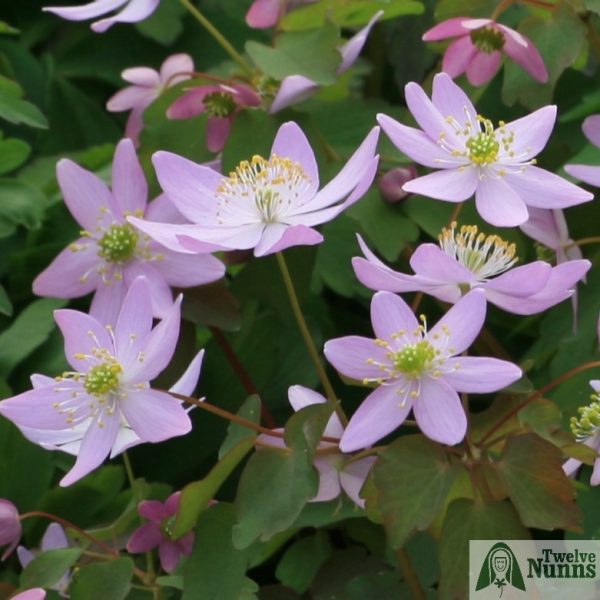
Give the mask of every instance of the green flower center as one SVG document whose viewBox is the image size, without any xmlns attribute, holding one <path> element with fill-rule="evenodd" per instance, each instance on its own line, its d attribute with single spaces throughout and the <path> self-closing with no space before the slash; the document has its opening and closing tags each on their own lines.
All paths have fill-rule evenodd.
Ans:
<svg viewBox="0 0 600 600">
<path fill-rule="evenodd" d="M 86 374 L 84 385 L 84 389 L 92 395 L 101 396 L 108 393 L 116 391 L 119 386 L 119 375 L 122 371 L 121 365 L 117 362 L 105 363 L 92 367 Z"/>
<path fill-rule="evenodd" d="M 478 50 L 487 53 L 491 53 L 502 49 L 505 43 L 505 39 L 502 32 L 492 27 L 483 27 L 478 29 L 471 31 L 470 35 L 472 43 L 475 45 Z"/>
<path fill-rule="evenodd" d="M 482 165 L 494 163 L 497 159 L 500 145 L 496 139 L 493 124 L 490 120 L 481 118 L 484 128 L 484 130 L 471 137 L 467 140 L 465 145 L 468 150 L 471 162 L 477 165 Z"/>
<path fill-rule="evenodd" d="M 226 92 L 214 92 L 205 96 L 203 101 L 206 112 L 209 117 L 226 117 L 230 115 L 234 112 L 236 105 L 232 95 Z"/>
<path fill-rule="evenodd" d="M 411 378 L 418 378 L 422 373 L 430 368 L 433 361 L 437 355 L 435 348 L 426 340 L 423 340 L 414 344 L 408 344 L 401 350 L 395 353 L 393 360 L 395 369 Z"/>
<path fill-rule="evenodd" d="M 556 263 L 556 251 L 540 243 L 535 243 L 534 245 L 537 259 L 540 260 L 551 263 Z"/>
<path fill-rule="evenodd" d="M 578 441 L 582 441 L 594 434 L 600 426 L 600 397 L 594 393 L 591 397 L 592 401 L 588 406 L 580 407 L 578 410 L 580 417 L 571 417 L 570 425 L 571 431 Z"/>
<path fill-rule="evenodd" d="M 139 239 L 139 235 L 131 225 L 126 224 L 124 225 L 112 225 L 108 231 L 98 242 L 100 249 L 98 255 L 109 262 L 118 263 L 127 261 L 133 256 Z"/>
</svg>

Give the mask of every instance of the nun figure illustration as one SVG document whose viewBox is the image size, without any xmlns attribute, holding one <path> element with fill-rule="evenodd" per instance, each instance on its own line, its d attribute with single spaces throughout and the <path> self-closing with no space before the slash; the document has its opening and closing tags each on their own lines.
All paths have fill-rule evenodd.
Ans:
<svg viewBox="0 0 600 600">
<path fill-rule="evenodd" d="M 520 568 L 514 554 L 508 545 L 503 542 L 498 542 L 492 546 L 487 555 L 481 569 L 476 587 L 476 592 L 493 584 L 497 586 L 500 591 L 499 599 L 501 598 L 505 587 L 509 585 L 521 590 L 525 591 L 525 585 Z"/>
</svg>

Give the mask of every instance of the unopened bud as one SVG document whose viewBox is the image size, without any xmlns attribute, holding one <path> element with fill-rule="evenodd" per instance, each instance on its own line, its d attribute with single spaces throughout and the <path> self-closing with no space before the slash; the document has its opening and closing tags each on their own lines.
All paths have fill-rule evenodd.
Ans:
<svg viewBox="0 0 600 600">
<path fill-rule="evenodd" d="M 403 191 L 402 186 L 409 181 L 417 177 L 416 168 L 412 165 L 405 167 L 398 167 L 391 170 L 381 177 L 378 183 L 379 190 L 383 199 L 390 203 L 396 203 L 410 195 L 410 192 Z"/>
</svg>

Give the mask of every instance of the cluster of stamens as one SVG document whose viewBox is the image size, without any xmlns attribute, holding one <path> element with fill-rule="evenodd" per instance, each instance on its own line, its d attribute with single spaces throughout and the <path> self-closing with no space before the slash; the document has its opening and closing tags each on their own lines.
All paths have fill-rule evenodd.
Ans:
<svg viewBox="0 0 600 600">
<path fill-rule="evenodd" d="M 99 364 L 91 368 L 85 375 L 84 388 L 87 392 L 98 397 L 103 396 L 108 393 L 115 392 L 119 386 L 119 376 L 123 370 L 120 364 L 116 361 Z"/>
<path fill-rule="evenodd" d="M 290 159 L 272 154 L 268 160 L 255 154 L 250 161 L 242 161 L 228 177 L 223 179 L 215 191 L 220 208 L 217 214 L 220 223 L 224 223 L 222 213 L 226 212 L 229 204 L 236 199 L 247 199 L 254 203 L 260 214 L 261 220 L 265 223 L 276 222 L 281 213 L 285 208 L 297 203 L 310 184 L 310 179 L 300 164 Z"/>
<path fill-rule="evenodd" d="M 483 126 L 483 130 L 467 139 L 465 145 L 468 150 L 469 158 L 473 164 L 480 165 L 492 164 L 497 160 L 500 144 L 497 140 L 493 124 L 489 119 L 482 119 L 480 121 Z"/>
<path fill-rule="evenodd" d="M 475 47 L 482 52 L 490 54 L 503 48 L 505 43 L 505 38 L 503 33 L 498 29 L 491 27 L 483 27 L 471 31 L 470 36 L 472 42 Z"/>
<path fill-rule="evenodd" d="M 203 102 L 206 112 L 209 117 L 226 117 L 231 115 L 235 110 L 236 104 L 231 93 L 225 92 L 212 92 L 204 97 Z"/>
<path fill-rule="evenodd" d="M 139 233 L 129 224 L 119 225 L 113 224 L 98 242 L 99 249 L 98 255 L 107 261 L 113 263 L 122 263 L 127 261 L 134 255 L 139 239 Z"/>
<path fill-rule="evenodd" d="M 600 425 L 600 396 L 594 393 L 591 397 L 592 402 L 589 405 L 578 408 L 579 418 L 573 416 L 570 421 L 570 428 L 577 441 L 583 441 L 596 433 Z"/>
<path fill-rule="evenodd" d="M 516 248 L 515 243 L 509 243 L 496 235 L 486 235 L 478 232 L 477 225 L 463 225 L 457 233 L 457 222 L 452 222 L 450 228 L 444 228 L 438 239 L 442 250 L 467 268 L 482 280 L 499 274 L 511 268 L 519 259 L 515 256 Z"/>
</svg>

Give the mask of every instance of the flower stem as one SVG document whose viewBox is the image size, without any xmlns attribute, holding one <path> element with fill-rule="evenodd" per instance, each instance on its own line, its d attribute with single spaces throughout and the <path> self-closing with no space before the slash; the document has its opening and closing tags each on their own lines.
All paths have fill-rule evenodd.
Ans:
<svg viewBox="0 0 600 600">
<path fill-rule="evenodd" d="M 253 69 L 249 64 L 231 44 L 211 22 L 204 16 L 200 10 L 191 3 L 190 0 L 180 0 L 181 3 L 221 46 L 225 51 L 240 67 L 246 73 L 251 76 L 253 73 Z"/>
<path fill-rule="evenodd" d="M 280 269 L 293 312 L 312 361 L 315 367 L 324 389 L 329 403 L 337 415 L 344 427 L 348 424 L 348 420 L 337 399 L 336 394 L 324 368 L 303 315 L 290 273 L 287 266 L 284 256 L 281 252 L 277 252 L 276 255 L 277 262 Z"/>
<path fill-rule="evenodd" d="M 426 595 L 422 587 L 415 570 L 411 562 L 408 552 L 403 547 L 395 551 L 397 560 L 405 581 L 410 589 L 412 598 L 415 600 L 426 600 Z"/>
<path fill-rule="evenodd" d="M 496 7 L 489 18 L 494 21 L 497 20 L 498 16 L 513 4 L 516 0 L 502 0 Z"/>
<path fill-rule="evenodd" d="M 452 212 L 449 219 L 447 227 L 451 227 L 452 223 L 456 221 L 457 221 L 459 215 L 462 209 L 464 202 L 460 202 L 456 204 L 455 204 Z"/>
<path fill-rule="evenodd" d="M 35 517 L 42 517 L 57 522 L 67 529 L 71 529 L 78 533 L 81 536 L 87 539 L 113 557 L 118 558 L 119 554 L 118 550 L 112 548 L 103 542 L 79 527 L 71 522 L 56 515 L 42 511 L 30 511 L 19 516 L 20 520 L 22 521 L 28 518 Z"/>
<path fill-rule="evenodd" d="M 578 240 L 572 241 L 562 246 L 564 250 L 566 250 L 572 247 L 600 243 L 600 236 L 592 236 L 590 237 L 582 238 Z"/>
<path fill-rule="evenodd" d="M 178 399 L 212 413 L 225 419 L 257 432 L 273 437 L 284 438 L 284 432 L 269 429 L 207 402 L 198 400 L 194 398 L 170 391 L 158 390 L 169 394 Z M 337 444 L 340 439 L 323 435 L 321 440 Z"/>
<path fill-rule="evenodd" d="M 476 443 L 477 448 L 486 445 L 486 442 L 499 428 L 507 422 L 521 410 L 530 403 L 542 397 L 548 392 L 578 374 L 593 368 L 600 367 L 600 361 L 590 361 L 568 371 L 533 393 L 507 413 Z"/>
</svg>

